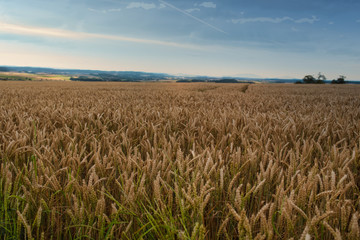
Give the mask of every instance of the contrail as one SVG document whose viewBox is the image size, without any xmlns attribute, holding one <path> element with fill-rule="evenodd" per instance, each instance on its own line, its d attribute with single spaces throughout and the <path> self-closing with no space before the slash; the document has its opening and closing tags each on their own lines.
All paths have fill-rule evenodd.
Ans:
<svg viewBox="0 0 360 240">
<path fill-rule="evenodd" d="M 183 10 L 178 8 L 175 6 L 169 3 L 162 0 L 159 0 L 159 2 L 163 3 L 163 4 L 176 10 L 177 11 L 182 13 L 192 18 L 201 23 L 206 25 L 219 32 L 226 34 L 228 34 L 228 33 L 219 28 L 216 27 L 208 23 L 203 20 L 198 18 Z"/>
</svg>

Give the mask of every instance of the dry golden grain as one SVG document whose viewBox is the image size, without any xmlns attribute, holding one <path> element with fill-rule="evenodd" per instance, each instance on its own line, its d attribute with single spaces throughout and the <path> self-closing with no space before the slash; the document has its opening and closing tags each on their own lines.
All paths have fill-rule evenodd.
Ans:
<svg viewBox="0 0 360 240">
<path fill-rule="evenodd" d="M 32 237 L 31 228 L 29 224 L 27 222 L 24 216 L 22 215 L 24 214 L 19 213 L 21 212 L 17 210 L 18 220 L 19 221 L 24 225 L 26 231 L 27 237 L 27 238 L 31 240 L 32 239 L 33 239 Z"/>
<path fill-rule="evenodd" d="M 38 210 L 35 218 L 36 220 L 36 224 L 37 228 L 39 228 L 41 224 L 42 216 L 42 212 L 43 210 L 41 205 Z"/>
<path fill-rule="evenodd" d="M 220 190 L 223 190 L 224 186 L 224 170 L 222 167 L 220 170 Z"/>
<path fill-rule="evenodd" d="M 19 216 L 15 227 L 18 237 L 30 233 L 38 238 L 68 239 L 82 238 L 133 239 L 189 238 L 193 234 L 195 239 L 308 239 L 320 237 L 339 239 L 359 239 L 359 211 L 360 103 L 360 85 L 325 85 L 319 86 L 280 84 L 229 85 L 210 83 L 69 83 L 0 82 L 0 192 L 7 201 L 0 201 L 0 209 L 17 209 L 26 221 L 22 221 Z M 245 87 L 250 87 L 245 95 L 241 90 Z M 28 222 L 33 229 L 27 230 Z M 321 225 L 326 229 L 320 233 Z"/>
<path fill-rule="evenodd" d="M 350 230 L 350 235 L 349 235 L 351 239 L 358 239 L 360 238 L 360 234 L 359 219 L 359 215 L 356 211 L 354 214 L 353 212 L 351 219 L 349 228 Z"/>
<path fill-rule="evenodd" d="M 228 215 L 223 222 L 221 224 L 218 230 L 217 235 L 219 238 L 220 236 L 224 230 L 225 233 L 226 231 L 227 225 L 230 219 Z"/>
<path fill-rule="evenodd" d="M 288 202 L 299 214 L 300 212 L 300 214 L 304 219 L 308 220 L 308 217 L 303 210 L 298 207 L 292 200 L 288 200 Z"/>
<path fill-rule="evenodd" d="M 227 204 L 226 204 L 230 212 L 233 216 L 238 222 L 242 222 L 243 219 L 242 218 L 236 211 L 228 202 Z"/>
</svg>

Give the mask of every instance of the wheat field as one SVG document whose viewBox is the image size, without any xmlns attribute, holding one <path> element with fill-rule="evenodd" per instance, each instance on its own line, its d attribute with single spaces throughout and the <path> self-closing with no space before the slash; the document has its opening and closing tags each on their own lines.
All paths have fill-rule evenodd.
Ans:
<svg viewBox="0 0 360 240">
<path fill-rule="evenodd" d="M 266 84 L 142 83 L 16 82 L 0 82 L 0 239 L 9 239 L 307 239 L 360 239 L 360 86 Z"/>
</svg>

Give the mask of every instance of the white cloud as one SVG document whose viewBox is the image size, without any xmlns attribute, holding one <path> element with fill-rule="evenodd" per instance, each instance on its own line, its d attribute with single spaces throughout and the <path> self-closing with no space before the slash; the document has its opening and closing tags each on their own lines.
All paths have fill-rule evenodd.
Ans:
<svg viewBox="0 0 360 240">
<path fill-rule="evenodd" d="M 88 8 L 88 10 L 93 12 L 107 14 L 105 13 L 114 12 L 118 12 L 122 10 L 119 8 L 109 9 L 99 10 L 91 8 Z"/>
<path fill-rule="evenodd" d="M 159 5 L 159 9 L 165 8 L 166 6 L 166 5 L 162 3 Z"/>
<path fill-rule="evenodd" d="M 193 8 L 185 10 L 186 12 L 191 13 L 196 11 L 200 11 L 200 9 L 198 8 Z"/>
<path fill-rule="evenodd" d="M 312 24 L 317 21 L 319 21 L 320 20 L 316 17 L 314 16 L 311 18 L 306 18 L 296 19 L 289 17 L 274 18 L 266 17 L 248 18 L 231 19 L 234 24 L 242 24 L 249 23 L 260 22 L 265 23 L 263 22 L 272 23 L 280 23 L 286 21 L 290 21 L 296 23 L 307 23 Z"/>
<path fill-rule="evenodd" d="M 327 24 L 332 25 L 335 23 L 333 22 L 332 21 Z"/>
<path fill-rule="evenodd" d="M 106 11 L 111 12 L 117 12 L 121 11 L 121 8 L 115 8 L 113 9 L 109 9 Z"/>
<path fill-rule="evenodd" d="M 360 23 L 360 19 L 355 22 Z"/>
<path fill-rule="evenodd" d="M 130 2 L 126 8 L 128 9 L 137 8 L 142 8 L 146 10 L 148 10 L 156 8 L 156 5 L 153 3 L 136 2 L 135 2 L 131 2 L 131 4 Z"/>
<path fill-rule="evenodd" d="M 211 2 L 204 2 L 200 4 L 195 4 L 195 6 L 199 6 L 207 8 L 216 8 L 217 5 L 215 3 Z"/>
<path fill-rule="evenodd" d="M 103 13 L 104 14 L 108 12 L 105 10 L 99 10 L 91 8 L 88 8 L 89 11 L 99 13 Z"/>
<path fill-rule="evenodd" d="M 294 21 L 296 23 L 308 23 L 313 24 L 315 22 L 321 20 L 319 19 L 315 16 L 312 16 L 312 18 L 303 18 L 296 20 L 292 19 L 292 21 Z"/>
</svg>

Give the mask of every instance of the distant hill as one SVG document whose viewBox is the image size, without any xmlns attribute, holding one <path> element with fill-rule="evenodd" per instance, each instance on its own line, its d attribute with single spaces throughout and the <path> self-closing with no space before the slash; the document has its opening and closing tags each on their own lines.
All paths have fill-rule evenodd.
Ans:
<svg viewBox="0 0 360 240">
<path fill-rule="evenodd" d="M 153 73 L 137 71 L 112 71 L 94 70 L 72 69 L 40 68 L 42 67 L 28 67 L 6 66 L 0 66 L 0 72 L 17 72 L 21 73 L 44 74 L 55 74 L 68 76 L 73 81 L 102 81 L 127 82 L 148 81 L 171 80 L 175 80 L 178 82 L 202 82 L 235 83 L 253 83 L 257 82 L 270 83 L 294 83 L 298 81 L 302 81 L 302 79 L 291 79 L 269 78 L 234 77 L 216 77 L 206 76 L 176 75 L 161 73 Z M 360 81 L 346 81 L 347 83 L 356 84 L 360 84 Z M 332 81 L 325 81 L 326 83 L 330 83 Z"/>
<path fill-rule="evenodd" d="M 71 69 L 59 69 L 49 68 L 27 67 L 16 67 L 8 66 L 10 67 L 0 67 L 0 72 L 2 68 L 12 72 L 37 73 L 55 74 L 68 75 L 72 77 L 72 80 L 83 81 L 95 80 L 96 79 L 100 81 L 128 81 L 132 80 L 136 81 L 159 80 L 171 77 L 170 75 L 161 73 L 153 73 L 130 71 L 111 71 L 93 70 Z"/>
<path fill-rule="evenodd" d="M 0 67 L 0 72 L 9 72 L 9 69 L 6 67 Z"/>
</svg>

